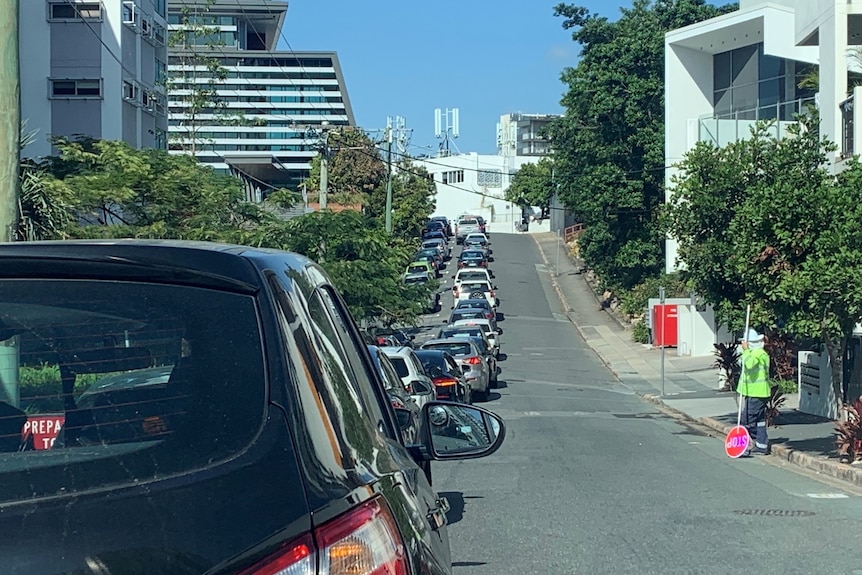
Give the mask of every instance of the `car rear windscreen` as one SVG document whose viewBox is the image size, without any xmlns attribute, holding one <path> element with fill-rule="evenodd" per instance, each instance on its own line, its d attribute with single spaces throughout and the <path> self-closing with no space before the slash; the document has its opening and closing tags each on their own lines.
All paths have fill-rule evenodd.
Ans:
<svg viewBox="0 0 862 575">
<path fill-rule="evenodd" d="M 407 366 L 403 358 L 396 356 L 388 356 L 391 363 L 399 377 L 403 378 L 409 376 L 409 371 Z"/>
<path fill-rule="evenodd" d="M 190 471 L 231 457 L 250 443 L 263 422 L 266 392 L 264 356 L 255 300 L 251 296 L 191 287 L 131 282 L 84 280 L 32 280 L 3 280 L 0 287 L 0 354 L 7 373 L 0 394 L 0 501 L 14 501 L 70 493 L 124 483 L 136 483 Z"/>
<path fill-rule="evenodd" d="M 442 343 L 428 344 L 422 348 L 446 351 L 452 355 L 456 356 L 473 355 L 473 350 L 469 344 L 457 342 L 440 342 Z"/>
</svg>

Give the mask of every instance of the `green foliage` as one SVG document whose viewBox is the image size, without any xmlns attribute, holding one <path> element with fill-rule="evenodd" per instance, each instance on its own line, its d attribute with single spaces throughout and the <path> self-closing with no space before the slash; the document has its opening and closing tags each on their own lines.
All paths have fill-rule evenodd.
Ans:
<svg viewBox="0 0 862 575">
<path fill-rule="evenodd" d="M 620 293 L 621 309 L 624 313 L 630 316 L 636 316 L 644 313 L 647 308 L 649 299 L 659 297 L 660 287 L 665 287 L 666 298 L 685 297 L 690 297 L 691 291 L 679 273 L 663 274 L 650 277 L 632 288 Z"/>
<path fill-rule="evenodd" d="M 779 380 L 770 380 L 770 386 L 773 387 L 778 388 L 779 391 L 784 394 L 791 393 L 797 393 L 798 389 L 798 383 L 794 380 L 789 380 L 781 379 Z"/>
<path fill-rule="evenodd" d="M 644 344 L 650 343 L 650 331 L 645 321 L 644 322 L 642 319 L 635 322 L 633 326 L 632 335 L 633 341 Z"/>
<path fill-rule="evenodd" d="M 417 290 L 404 285 L 401 280 L 401 274 L 414 249 L 407 242 L 394 238 L 378 227 L 370 227 L 362 214 L 352 211 L 333 212 L 324 210 L 293 219 L 287 222 L 272 222 L 260 228 L 255 244 L 301 253 L 316 261 L 325 269 L 335 285 L 343 295 L 355 319 L 377 320 L 385 324 L 413 322 L 424 309 L 425 299 L 414 297 Z"/>
<path fill-rule="evenodd" d="M 436 186 L 431 176 L 424 167 L 416 166 L 407 158 L 398 163 L 393 176 L 392 193 L 392 231 L 394 235 L 408 241 L 420 236 L 424 225 L 435 209 Z M 366 214 L 375 226 L 385 227 L 386 187 L 385 180 L 381 185 L 374 189 L 369 197 L 369 202 L 365 209 Z"/>
<path fill-rule="evenodd" d="M 788 138 L 777 140 L 768 135 L 768 126 L 761 124 L 752 129 L 751 137 L 718 149 L 702 143 L 686 156 L 667 214 L 668 231 L 679 241 L 679 256 L 686 266 L 686 276 L 698 292 L 717 307 L 718 319 L 736 331 L 744 325 L 745 303 L 752 306 L 751 324 L 773 329 L 800 339 L 819 339 L 826 347 L 832 361 L 833 383 L 837 388 L 841 380 L 843 350 L 855 324 L 862 319 L 862 225 L 862 165 L 851 159 L 837 178 L 828 172 L 826 155 L 836 147 L 818 136 L 816 115 L 801 119 Z"/>
<path fill-rule="evenodd" d="M 564 116 L 552 125 L 550 132 L 555 148 L 555 178 L 561 200 L 586 227 L 581 240 L 581 254 L 588 266 L 613 287 L 630 288 L 663 269 L 663 237 L 656 224 L 656 212 L 664 197 L 664 34 L 668 31 L 729 12 L 732 7 L 716 8 L 700 0 L 635 0 L 631 8 L 623 9 L 620 19 L 614 22 L 589 12 L 587 8 L 564 4 L 556 5 L 555 15 L 564 18 L 563 28 L 574 30 L 572 37 L 583 49 L 577 66 L 563 70 L 562 79 L 569 88 L 562 101 L 565 111 Z"/>
<path fill-rule="evenodd" d="M 328 154 L 328 203 L 336 203 L 348 205 L 366 205 L 375 191 L 386 184 L 387 166 L 371 139 L 363 131 L 353 128 L 330 130 L 326 135 Z M 311 162 L 310 176 L 306 182 L 310 202 L 319 200 L 321 155 L 317 155 Z"/>
<path fill-rule="evenodd" d="M 550 158 L 541 158 L 538 163 L 528 163 L 521 166 L 513 176 L 511 184 L 507 189 L 504 196 L 506 200 L 521 206 L 535 206 L 547 210 L 554 192 L 553 171 L 554 164 Z"/>
</svg>

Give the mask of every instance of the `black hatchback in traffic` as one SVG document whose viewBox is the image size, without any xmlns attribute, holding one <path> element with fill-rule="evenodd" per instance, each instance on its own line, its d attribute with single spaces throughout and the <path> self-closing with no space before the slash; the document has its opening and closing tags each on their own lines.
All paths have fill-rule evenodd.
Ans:
<svg viewBox="0 0 862 575">
<path fill-rule="evenodd" d="M 478 458 L 496 451 L 506 432 L 500 418 L 477 407 L 431 401 L 420 412 L 417 444 L 404 446 L 397 418 L 354 321 L 322 269 L 302 256 L 275 251 L 206 243 L 119 240 L 0 244 L 0 570 L 2 574 L 40 575 L 213 574 L 449 574 L 451 565 L 445 515 L 449 504 L 432 490 L 419 465 L 435 460 Z"/>
</svg>

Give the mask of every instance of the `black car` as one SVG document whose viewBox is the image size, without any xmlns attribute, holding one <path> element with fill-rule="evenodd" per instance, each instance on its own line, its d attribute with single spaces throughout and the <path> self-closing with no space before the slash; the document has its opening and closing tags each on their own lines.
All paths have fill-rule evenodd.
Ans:
<svg viewBox="0 0 862 575">
<path fill-rule="evenodd" d="M 421 349 L 414 351 L 424 367 L 426 373 L 432 380 L 436 389 L 438 399 L 446 399 L 466 403 L 471 403 L 471 390 L 465 379 L 459 363 L 448 352 L 440 350 L 433 350 Z"/>
<path fill-rule="evenodd" d="M 482 251 L 465 249 L 459 256 L 457 265 L 459 269 L 465 268 L 476 267 L 488 268 L 488 262 L 486 254 Z"/>
<path fill-rule="evenodd" d="M 18 371 L 0 401 L 0 573 L 22 575 L 87 574 L 199 574 L 344 573 L 347 564 L 351 573 L 451 573 L 445 499 L 436 495 L 422 469 L 433 459 L 466 459 L 494 452 L 506 434 L 500 418 L 476 407 L 430 400 L 419 412 L 415 444 L 405 445 L 398 422 L 406 410 L 394 408 L 357 327 L 323 269 L 304 257 L 279 251 L 194 242 L 114 240 L 0 243 L 0 341 L 14 341 L 14 355 L 4 354 L 4 365 Z M 475 416 L 483 429 L 464 434 L 447 422 Z M 428 423 L 432 408 L 436 425 Z"/>
</svg>

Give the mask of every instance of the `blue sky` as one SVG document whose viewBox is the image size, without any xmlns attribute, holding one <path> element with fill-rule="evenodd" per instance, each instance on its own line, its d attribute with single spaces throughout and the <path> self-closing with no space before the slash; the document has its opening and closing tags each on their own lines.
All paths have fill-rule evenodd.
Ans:
<svg viewBox="0 0 862 575">
<path fill-rule="evenodd" d="M 294 50 L 337 50 L 358 125 L 366 129 L 384 128 L 387 116 L 405 116 L 412 131 L 411 154 L 415 155 L 436 150 L 439 141 L 434 138 L 434 108 L 460 108 L 460 136 L 454 143 L 461 152 L 496 153 L 495 134 L 498 117 L 509 112 L 561 113 L 560 101 L 565 89 L 559 78 L 564 67 L 576 64 L 579 49 L 552 10 L 558 0 L 440 0 L 433 2 L 414 0 L 290 0 L 283 34 Z M 629 0 L 571 0 L 615 20 L 621 6 L 631 5 Z M 282 38 L 279 49 L 288 49 Z"/>
</svg>

